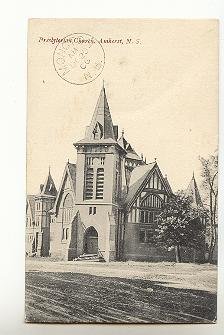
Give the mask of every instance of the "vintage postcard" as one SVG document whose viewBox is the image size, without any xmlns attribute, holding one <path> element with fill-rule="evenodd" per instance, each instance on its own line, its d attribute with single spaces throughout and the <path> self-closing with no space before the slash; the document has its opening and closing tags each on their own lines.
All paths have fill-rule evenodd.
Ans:
<svg viewBox="0 0 224 335">
<path fill-rule="evenodd" d="M 26 276 L 25 315 L 26 322 L 49 323 L 130 323 L 135 324 L 150 323 L 215 323 L 217 318 L 217 257 L 218 221 L 217 217 L 218 181 L 218 20 L 90 19 L 30 19 L 28 26 L 28 101 L 27 124 L 27 192 L 25 238 Z"/>
</svg>

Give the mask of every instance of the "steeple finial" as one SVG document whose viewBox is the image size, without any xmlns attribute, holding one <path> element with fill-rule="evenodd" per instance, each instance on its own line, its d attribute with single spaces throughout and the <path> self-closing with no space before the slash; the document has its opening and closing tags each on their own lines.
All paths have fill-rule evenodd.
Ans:
<svg viewBox="0 0 224 335">
<path fill-rule="evenodd" d="M 193 180 L 195 178 L 194 173 L 194 169 L 193 172 Z"/>
<path fill-rule="evenodd" d="M 68 157 L 67 163 L 69 163 L 69 159 Z"/>
<path fill-rule="evenodd" d="M 158 158 L 154 158 L 154 162 L 156 163 L 157 159 Z"/>
<path fill-rule="evenodd" d="M 122 136 L 124 136 L 124 128 L 122 128 Z"/>
<path fill-rule="evenodd" d="M 105 82 L 103 78 L 103 89 L 105 88 L 105 84 L 104 86 Z"/>
<path fill-rule="evenodd" d="M 49 175 L 50 173 L 51 168 L 49 164 Z"/>
</svg>

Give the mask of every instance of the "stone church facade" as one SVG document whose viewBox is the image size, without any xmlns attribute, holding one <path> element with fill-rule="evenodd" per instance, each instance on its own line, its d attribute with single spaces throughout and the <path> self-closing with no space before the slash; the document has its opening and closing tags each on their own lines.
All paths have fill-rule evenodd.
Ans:
<svg viewBox="0 0 224 335">
<path fill-rule="evenodd" d="M 136 153 L 133 147 L 124 137 L 124 131 L 118 138 L 118 126 L 113 125 L 104 86 L 100 93 L 90 125 L 86 129 L 85 138 L 73 144 L 77 152 L 77 164 L 67 163 L 64 170 L 59 190 L 57 192 L 50 170 L 44 184 L 40 186 L 40 194 L 27 196 L 26 249 L 26 255 L 49 256 L 64 260 L 73 260 L 84 255 L 97 255 L 106 261 L 123 260 L 159 261 L 175 260 L 174 250 L 168 251 L 157 247 L 153 242 L 156 226 L 156 217 L 163 205 L 172 193 L 172 190 L 166 176 L 163 175 L 156 161 L 148 163 Z M 195 194 L 196 183 L 192 182 L 188 192 Z M 197 196 L 197 201 L 201 195 Z"/>
</svg>

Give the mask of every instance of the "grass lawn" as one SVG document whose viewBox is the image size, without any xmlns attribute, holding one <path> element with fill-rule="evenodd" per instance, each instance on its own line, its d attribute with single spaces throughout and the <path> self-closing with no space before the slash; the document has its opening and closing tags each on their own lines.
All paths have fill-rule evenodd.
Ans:
<svg viewBox="0 0 224 335">
<path fill-rule="evenodd" d="M 26 321 L 30 322 L 97 323 L 212 323 L 216 314 L 216 294 L 214 289 L 216 281 L 216 268 L 212 266 L 189 264 L 181 264 L 177 265 L 156 263 L 138 263 L 130 264 L 124 263 L 104 264 L 100 263 L 90 264 L 85 264 L 70 262 L 47 262 L 34 260 L 27 262 L 26 273 Z"/>
</svg>

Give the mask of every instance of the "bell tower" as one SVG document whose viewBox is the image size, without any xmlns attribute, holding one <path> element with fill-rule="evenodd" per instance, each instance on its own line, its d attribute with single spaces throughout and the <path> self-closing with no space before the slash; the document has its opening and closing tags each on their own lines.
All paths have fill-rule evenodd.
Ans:
<svg viewBox="0 0 224 335">
<path fill-rule="evenodd" d="M 90 125 L 86 129 L 86 133 L 84 139 L 74 144 L 77 150 L 76 191 L 76 206 L 80 213 L 80 217 L 85 230 L 92 227 L 97 231 L 98 237 L 98 252 L 107 261 L 115 259 L 116 251 L 116 232 L 118 221 L 118 216 L 119 202 L 121 193 L 122 181 L 122 175 L 121 170 L 123 165 L 123 161 L 126 151 L 121 147 L 117 141 L 117 126 L 114 126 L 112 120 L 104 86 L 100 93 Z"/>
</svg>

